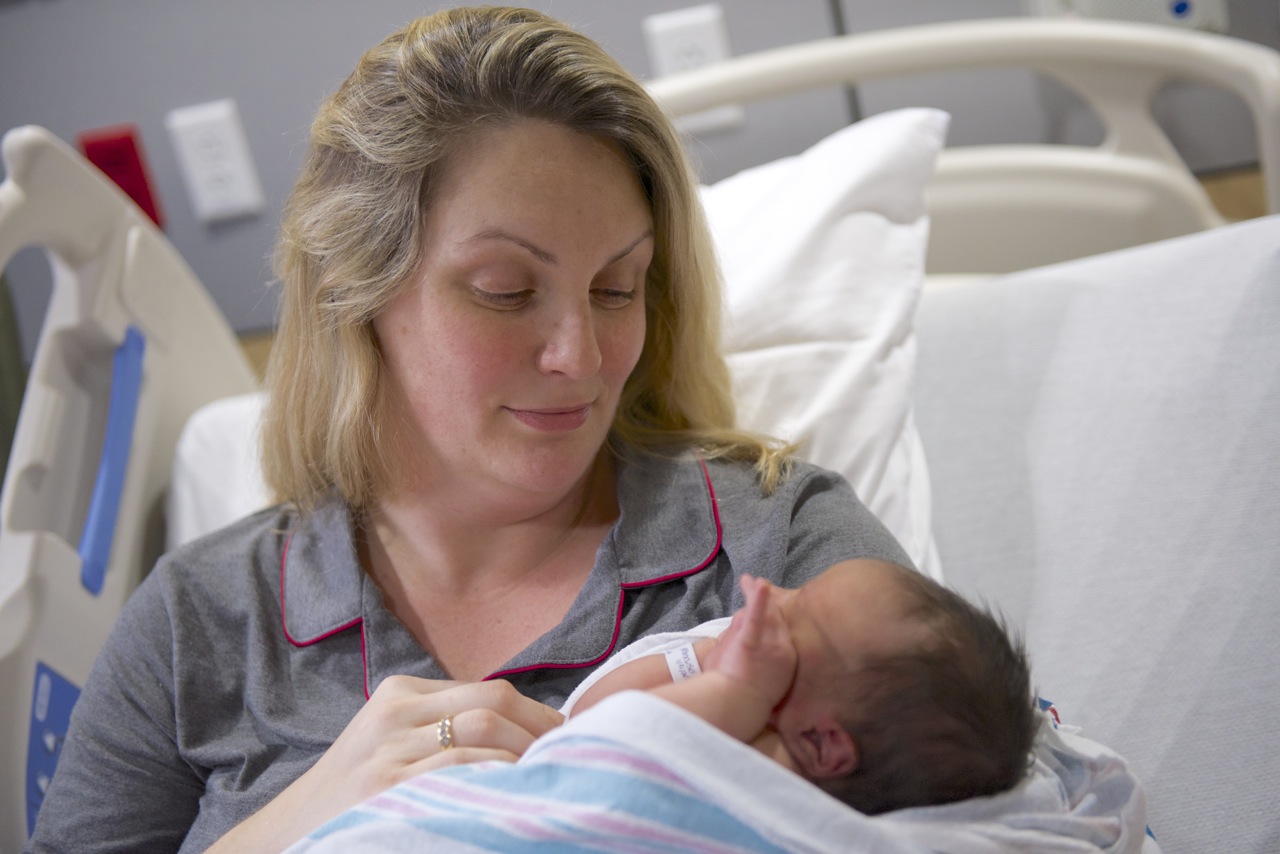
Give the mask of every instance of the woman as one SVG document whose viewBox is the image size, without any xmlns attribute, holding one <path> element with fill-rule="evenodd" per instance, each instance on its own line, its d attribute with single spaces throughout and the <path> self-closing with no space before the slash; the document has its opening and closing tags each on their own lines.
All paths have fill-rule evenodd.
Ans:
<svg viewBox="0 0 1280 854">
<path fill-rule="evenodd" d="M 413 23 L 372 50 L 318 114 L 307 161 L 287 208 L 277 256 L 284 300 L 269 379 L 272 396 L 264 427 L 264 469 L 282 504 L 166 557 L 132 599 L 86 686 L 31 848 L 272 850 L 282 848 L 339 811 L 413 774 L 456 763 L 515 756 L 561 719 L 552 709 L 612 650 L 646 633 L 682 629 L 735 610 L 737 575 L 748 570 L 790 588 L 842 559 L 867 556 L 903 563 L 908 558 L 839 477 L 788 459 L 786 449 L 734 430 L 728 378 L 719 350 L 715 264 L 689 169 L 670 124 L 639 84 L 592 42 L 536 12 L 488 9 L 445 12 Z"/>
</svg>

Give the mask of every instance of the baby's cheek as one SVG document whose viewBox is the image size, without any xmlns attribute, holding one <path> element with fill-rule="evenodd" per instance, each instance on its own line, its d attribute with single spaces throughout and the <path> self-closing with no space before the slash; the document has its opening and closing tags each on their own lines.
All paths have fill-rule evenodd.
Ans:
<svg viewBox="0 0 1280 854">
<path fill-rule="evenodd" d="M 771 720 L 768 726 L 751 742 L 751 746 L 765 756 L 795 773 L 800 774 L 800 768 L 787 749 L 781 736 Z"/>
</svg>

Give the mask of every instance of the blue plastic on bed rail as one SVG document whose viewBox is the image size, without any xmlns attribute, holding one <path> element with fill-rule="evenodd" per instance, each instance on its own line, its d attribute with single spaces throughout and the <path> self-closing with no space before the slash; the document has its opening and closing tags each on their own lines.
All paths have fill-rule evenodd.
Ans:
<svg viewBox="0 0 1280 854">
<path fill-rule="evenodd" d="M 28 741 L 26 789 L 27 793 L 27 822 L 28 834 L 33 832 L 37 815 L 42 804 L 45 792 L 54 773 L 68 729 L 71 712 L 80 695 L 80 688 L 42 662 L 37 660 Z"/>
<path fill-rule="evenodd" d="M 82 564 L 81 583 L 94 596 L 102 591 L 114 536 L 120 500 L 128 464 L 141 386 L 145 337 L 136 327 L 130 326 L 114 355 L 111 391 L 103 448 L 93 493 L 79 547 Z"/>
</svg>

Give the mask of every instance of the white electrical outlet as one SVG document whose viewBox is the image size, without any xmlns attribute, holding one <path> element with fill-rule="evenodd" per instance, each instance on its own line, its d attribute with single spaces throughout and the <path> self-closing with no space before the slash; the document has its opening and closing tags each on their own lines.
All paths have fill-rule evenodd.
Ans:
<svg viewBox="0 0 1280 854">
<path fill-rule="evenodd" d="M 247 141 L 234 100 L 225 99 L 169 111 L 165 121 L 197 217 L 204 222 L 215 222 L 260 212 L 265 206 L 264 194 L 249 150 Z"/>
<path fill-rule="evenodd" d="M 642 23 L 652 71 L 656 77 L 692 69 L 704 65 L 728 59 L 731 55 L 724 9 L 718 4 L 713 3 L 645 17 Z M 745 122 L 745 109 L 736 103 L 677 118 L 676 124 L 684 133 L 697 134 L 740 128 Z"/>
</svg>

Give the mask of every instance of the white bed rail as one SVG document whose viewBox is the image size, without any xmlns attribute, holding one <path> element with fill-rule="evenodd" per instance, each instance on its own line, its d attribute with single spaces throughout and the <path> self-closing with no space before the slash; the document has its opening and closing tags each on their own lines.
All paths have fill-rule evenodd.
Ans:
<svg viewBox="0 0 1280 854">
<path fill-rule="evenodd" d="M 957 22 L 860 33 L 759 52 L 652 81 L 650 91 L 676 116 L 723 104 L 761 100 L 829 85 L 852 84 L 938 72 L 1013 67 L 1037 71 L 1066 85 L 1097 113 L 1106 131 L 1101 146 L 1040 145 L 966 146 L 944 151 L 931 194 L 934 233 L 929 260 L 930 272 L 1004 272 L 1210 228 L 1224 222 L 1150 111 L 1152 102 L 1163 86 L 1175 81 L 1208 84 L 1240 96 L 1252 114 L 1269 211 L 1280 212 L 1280 53 L 1264 46 L 1225 36 L 1150 25 L 1103 21 L 1014 18 Z"/>
<path fill-rule="evenodd" d="M 0 269 L 24 246 L 45 248 L 53 271 L 53 291 L 23 399 L 0 502 L 0 851 L 19 851 L 57 759 L 70 710 L 119 609 L 158 555 L 163 543 L 163 503 L 178 435 L 191 412 L 207 401 L 253 389 L 257 380 L 223 317 L 183 260 L 129 198 L 68 146 L 40 127 L 21 127 L 3 136 L 4 181 L 0 185 Z"/>
</svg>

